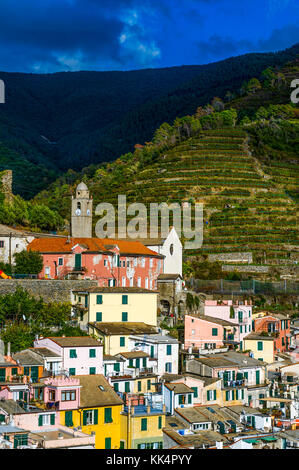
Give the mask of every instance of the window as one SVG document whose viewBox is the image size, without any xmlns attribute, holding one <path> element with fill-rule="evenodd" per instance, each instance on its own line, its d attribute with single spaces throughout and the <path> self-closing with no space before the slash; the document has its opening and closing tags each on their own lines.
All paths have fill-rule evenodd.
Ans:
<svg viewBox="0 0 299 470">
<path fill-rule="evenodd" d="M 38 426 L 43 426 L 54 425 L 55 423 L 55 414 L 51 413 L 53 414 L 40 414 L 38 417 Z"/>
<path fill-rule="evenodd" d="M 70 356 L 68 357 L 73 358 L 77 358 L 77 353 L 75 349 L 71 349 L 70 352 Z"/>
<path fill-rule="evenodd" d="M 151 380 L 147 380 L 147 390 L 150 390 L 151 388 Z"/>
<path fill-rule="evenodd" d="M 213 328 L 212 331 L 212 336 L 217 336 L 218 334 L 218 328 Z"/>
<path fill-rule="evenodd" d="M 122 265 L 125 269 L 126 265 L 126 261 L 124 259 Z"/>
<path fill-rule="evenodd" d="M 109 437 L 107 438 L 105 438 L 105 449 L 111 449 L 111 438 Z"/>
<path fill-rule="evenodd" d="M 61 392 L 61 401 L 75 401 L 76 399 L 76 391 L 74 390 L 66 390 Z"/>
<path fill-rule="evenodd" d="M 18 375 L 17 374 L 18 369 L 16 368 L 12 368 L 11 372 L 13 376 L 14 375 Z"/>
<path fill-rule="evenodd" d="M 103 304 L 103 296 L 101 295 L 97 295 L 96 300 L 97 304 Z"/>
<path fill-rule="evenodd" d="M 167 345 L 167 355 L 171 355 L 172 353 L 172 349 L 171 345 Z"/>
<path fill-rule="evenodd" d="M 129 393 L 130 391 L 130 382 L 125 382 L 125 393 Z"/>
<path fill-rule="evenodd" d="M 106 259 L 104 259 L 104 266 L 107 267 L 108 265 L 108 260 Z"/>
<path fill-rule="evenodd" d="M 102 312 L 97 312 L 96 315 L 96 321 L 98 322 L 102 322 Z"/>
<path fill-rule="evenodd" d="M 142 388 L 142 382 L 140 381 L 137 382 L 138 386 L 138 392 L 141 392 Z"/>
<path fill-rule="evenodd" d="M 145 278 L 145 288 L 148 289 L 149 285 L 148 278 Z"/>
<path fill-rule="evenodd" d="M 69 427 L 73 426 L 73 422 L 72 411 L 65 411 L 65 426 Z"/>
<path fill-rule="evenodd" d="M 115 392 L 119 392 L 119 384 L 118 383 L 114 383 L 113 386 Z"/>
<path fill-rule="evenodd" d="M 122 312 L 122 322 L 127 322 L 128 320 L 128 313 L 126 312 Z"/>
<path fill-rule="evenodd" d="M 55 390 L 49 390 L 49 401 L 53 401 L 54 403 L 55 399 Z M 63 399 L 62 400 L 63 402 Z"/>
<path fill-rule="evenodd" d="M 159 416 L 158 419 L 158 429 L 161 429 L 162 427 L 162 416 Z"/>
<path fill-rule="evenodd" d="M 169 362 L 165 364 L 165 372 L 167 372 L 171 373 L 172 371 L 172 364 L 173 363 Z"/>
<path fill-rule="evenodd" d="M 69 375 L 76 375 L 76 369 L 74 368 L 69 368 Z"/>
<path fill-rule="evenodd" d="M 197 398 L 198 396 L 198 387 L 191 387 L 194 392 L 194 398 Z"/>
<path fill-rule="evenodd" d="M 95 375 L 96 373 L 96 368 L 94 367 L 90 367 L 89 370 L 89 375 Z"/>
<path fill-rule="evenodd" d="M 92 410 L 84 410 L 83 413 L 83 425 L 94 425 L 98 424 L 98 410 L 96 409 Z"/>
<path fill-rule="evenodd" d="M 258 351 L 262 351 L 263 349 L 263 342 L 262 341 L 258 341 L 257 346 Z"/>
<path fill-rule="evenodd" d="M 113 422 L 112 417 L 112 408 L 105 408 L 104 411 L 104 422 L 107 423 L 111 423 Z"/>
<path fill-rule="evenodd" d="M 58 265 L 61 266 L 63 265 L 63 258 L 58 258 Z"/>
<path fill-rule="evenodd" d="M 124 275 L 122 278 L 122 287 L 126 287 L 126 279 Z"/>
<path fill-rule="evenodd" d="M 169 249 L 170 253 L 170 255 L 173 255 L 174 250 L 174 246 L 175 245 L 171 244 Z"/>
<path fill-rule="evenodd" d="M 141 431 L 147 431 L 147 418 L 142 418 L 141 421 Z"/>
<path fill-rule="evenodd" d="M 120 347 L 124 347 L 125 345 L 125 337 L 120 337 Z"/>
<path fill-rule="evenodd" d="M 4 246 L 4 241 L 2 240 L 0 240 L 0 248 L 3 248 Z"/>
<path fill-rule="evenodd" d="M 89 349 L 89 357 L 91 358 L 95 358 L 96 356 L 96 349 Z"/>
</svg>

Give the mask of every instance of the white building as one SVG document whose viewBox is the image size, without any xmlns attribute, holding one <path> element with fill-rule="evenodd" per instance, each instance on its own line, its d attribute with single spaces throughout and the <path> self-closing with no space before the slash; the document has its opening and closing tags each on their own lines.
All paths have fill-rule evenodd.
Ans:
<svg viewBox="0 0 299 470">
<path fill-rule="evenodd" d="M 138 335 L 129 337 L 129 351 L 142 351 L 148 354 L 149 358 L 147 362 L 149 368 L 153 368 L 153 373 L 160 377 L 165 373 L 178 374 L 179 352 L 179 341 L 176 339 L 166 335 L 158 334 L 154 335 Z"/>
</svg>

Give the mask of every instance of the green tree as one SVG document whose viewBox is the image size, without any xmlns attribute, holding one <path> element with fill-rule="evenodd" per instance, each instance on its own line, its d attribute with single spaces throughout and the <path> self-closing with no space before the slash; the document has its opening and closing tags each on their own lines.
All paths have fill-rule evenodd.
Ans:
<svg viewBox="0 0 299 470">
<path fill-rule="evenodd" d="M 15 274 L 31 274 L 36 275 L 40 273 L 43 267 L 43 260 L 42 256 L 39 252 L 22 250 L 24 251 L 19 252 L 14 255 L 15 263 Z"/>
</svg>

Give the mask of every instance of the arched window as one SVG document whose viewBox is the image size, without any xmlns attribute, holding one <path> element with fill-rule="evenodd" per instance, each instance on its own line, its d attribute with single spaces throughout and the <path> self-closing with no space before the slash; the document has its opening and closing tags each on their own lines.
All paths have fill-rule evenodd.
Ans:
<svg viewBox="0 0 299 470">
<path fill-rule="evenodd" d="M 80 209 L 81 211 L 81 202 L 77 202 L 77 209 Z"/>
</svg>

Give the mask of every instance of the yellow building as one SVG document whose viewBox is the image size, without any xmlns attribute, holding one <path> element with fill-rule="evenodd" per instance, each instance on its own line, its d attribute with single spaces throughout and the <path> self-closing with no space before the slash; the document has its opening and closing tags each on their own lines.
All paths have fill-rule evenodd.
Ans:
<svg viewBox="0 0 299 470">
<path fill-rule="evenodd" d="M 137 405 L 135 406 L 125 406 L 124 410 L 121 414 L 121 440 L 125 442 L 125 448 L 130 449 L 163 449 L 163 435 L 162 430 L 165 425 L 165 407 L 145 405 Z"/>
<path fill-rule="evenodd" d="M 114 356 L 119 353 L 128 352 L 129 350 L 129 337 L 134 335 L 157 334 L 157 328 L 142 322 L 121 322 L 115 323 L 91 322 L 88 324 L 89 330 L 89 334 L 95 335 L 97 337 L 101 338 L 104 348 L 104 354 Z"/>
<path fill-rule="evenodd" d="M 74 301 L 74 306 L 77 310 L 78 314 L 78 323 L 82 326 L 86 326 L 91 322 L 137 322 L 141 320 L 148 325 L 157 326 L 157 304 L 158 292 L 152 291 L 147 289 L 136 287 L 95 287 L 82 291 L 79 290 L 73 291 Z"/>
<path fill-rule="evenodd" d="M 80 404 L 78 409 L 74 410 L 60 411 L 60 423 L 69 427 L 82 427 L 82 432 L 88 434 L 95 433 L 95 449 L 118 449 L 123 447 L 121 440 L 121 414 L 123 406 L 123 402 L 104 377 L 103 375 L 86 375 L 82 376 L 75 376 L 73 377 L 79 379 L 81 388 L 80 393 Z"/>
<path fill-rule="evenodd" d="M 253 358 L 269 363 L 274 363 L 274 348 L 275 338 L 273 337 L 263 336 L 262 334 L 252 333 L 245 337 L 243 341 L 244 346 L 244 350 L 249 350 L 253 353 Z"/>
</svg>

